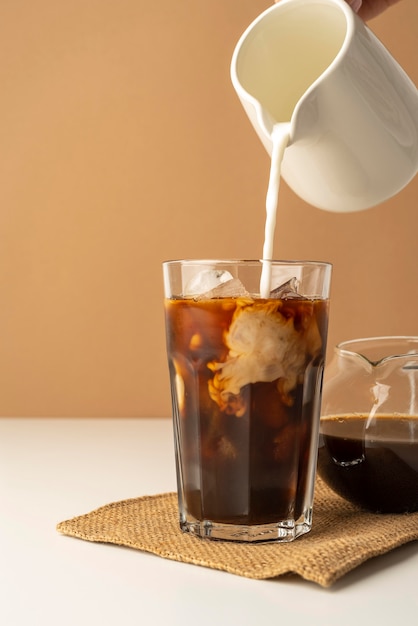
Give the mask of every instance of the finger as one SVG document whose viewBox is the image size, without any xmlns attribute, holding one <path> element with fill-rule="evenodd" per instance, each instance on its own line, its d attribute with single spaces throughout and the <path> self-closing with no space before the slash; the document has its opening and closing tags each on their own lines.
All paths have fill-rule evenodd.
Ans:
<svg viewBox="0 0 418 626">
<path fill-rule="evenodd" d="M 358 10 L 358 14 L 362 19 L 366 21 L 378 16 L 384 11 L 391 6 L 400 1 L 398 0 L 363 0 L 360 9 Z"/>
</svg>

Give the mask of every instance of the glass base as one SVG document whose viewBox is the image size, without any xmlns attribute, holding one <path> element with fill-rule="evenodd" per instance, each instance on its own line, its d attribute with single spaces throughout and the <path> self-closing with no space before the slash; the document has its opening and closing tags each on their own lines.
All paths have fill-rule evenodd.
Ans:
<svg viewBox="0 0 418 626">
<path fill-rule="evenodd" d="M 269 524 L 253 525 L 239 525 L 214 522 L 206 520 L 180 521 L 180 527 L 183 532 L 191 534 L 201 538 L 215 540 L 241 542 L 281 542 L 286 543 L 291 542 L 300 536 L 309 532 L 312 526 L 311 519 L 311 512 L 309 511 L 307 515 L 302 516 L 296 522 L 293 520 L 286 520 Z"/>
</svg>

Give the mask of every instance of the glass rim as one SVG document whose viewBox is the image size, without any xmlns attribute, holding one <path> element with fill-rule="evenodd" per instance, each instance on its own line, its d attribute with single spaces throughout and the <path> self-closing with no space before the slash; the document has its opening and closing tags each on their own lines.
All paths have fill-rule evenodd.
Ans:
<svg viewBox="0 0 418 626">
<path fill-rule="evenodd" d="M 406 342 L 410 341 L 413 342 L 418 342 L 418 335 L 381 335 L 379 336 L 361 337 L 342 341 L 336 344 L 336 348 L 340 350 L 348 352 L 353 352 L 346 346 L 353 345 L 359 343 L 369 344 L 378 342 L 379 341 L 383 341 L 395 343 Z"/>
<path fill-rule="evenodd" d="M 393 359 L 409 358 L 418 356 L 418 336 L 414 335 L 384 335 L 380 336 L 356 338 L 337 343 L 334 349 L 339 356 L 346 357 L 360 357 L 372 365 L 378 365 L 384 363 L 388 360 Z M 391 345 L 399 347 L 402 343 L 405 344 L 405 350 L 398 350 L 393 354 L 384 356 L 379 359 L 371 360 L 367 355 L 367 349 L 379 343 L 377 342 L 384 342 L 389 346 Z M 412 345 L 416 343 L 416 350 L 411 351 L 407 351 L 408 342 Z M 364 348 L 366 354 L 360 349 Z M 357 345 L 357 351 L 355 348 Z"/>
<path fill-rule="evenodd" d="M 268 263 L 276 265 L 289 266 L 301 266 L 332 267 L 332 263 L 326 261 L 300 260 L 265 259 L 247 259 L 237 258 L 223 259 L 211 258 L 201 259 L 186 258 L 184 259 L 173 259 L 167 260 L 162 263 L 163 266 L 178 265 L 212 265 L 216 264 L 233 265 L 260 265 L 264 263 Z"/>
</svg>

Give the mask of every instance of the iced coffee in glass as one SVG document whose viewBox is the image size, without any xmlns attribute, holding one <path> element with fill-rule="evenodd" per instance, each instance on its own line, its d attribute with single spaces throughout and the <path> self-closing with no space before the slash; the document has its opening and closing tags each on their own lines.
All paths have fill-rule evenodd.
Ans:
<svg viewBox="0 0 418 626">
<path fill-rule="evenodd" d="M 172 398 L 180 524 L 181 530 L 206 538 L 246 542 L 269 541 L 290 541 L 311 530 L 322 378 L 326 345 L 331 267 L 328 263 L 310 262 L 187 260 L 164 262 L 165 309 L 167 348 Z"/>
</svg>

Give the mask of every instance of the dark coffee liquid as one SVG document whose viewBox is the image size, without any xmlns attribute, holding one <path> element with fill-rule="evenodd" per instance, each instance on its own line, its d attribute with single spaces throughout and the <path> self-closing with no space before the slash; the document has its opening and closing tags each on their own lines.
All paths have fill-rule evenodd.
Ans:
<svg viewBox="0 0 418 626">
<path fill-rule="evenodd" d="M 418 511 L 418 416 L 387 415 L 376 415 L 368 424 L 368 416 L 339 416 L 322 418 L 318 462 L 318 472 L 335 492 L 363 508 L 376 512 L 389 513 L 411 512 Z"/>
<path fill-rule="evenodd" d="M 310 480 L 309 458 L 312 446 L 315 452 L 318 419 L 317 390 L 321 382 L 325 347 L 328 305 L 327 301 L 311 301 L 299 298 L 284 300 L 258 300 L 256 305 L 281 314 L 291 325 L 297 339 L 305 374 L 296 378 L 293 387 L 284 391 L 279 377 L 270 382 L 254 381 L 241 387 L 239 394 L 227 394 L 221 403 L 214 400 L 216 387 L 212 362 L 224 362 L 228 353 L 225 337 L 237 308 L 237 301 L 229 297 L 209 300 L 178 299 L 166 301 L 168 355 L 172 386 L 175 432 L 181 452 L 177 459 L 178 480 L 187 513 L 197 520 L 209 519 L 216 522 L 248 525 L 265 524 L 282 519 L 297 519 L 304 511 L 304 491 Z M 318 336 L 316 353 L 313 357 L 306 347 L 314 333 Z M 293 367 L 283 362 L 284 369 Z"/>
</svg>

